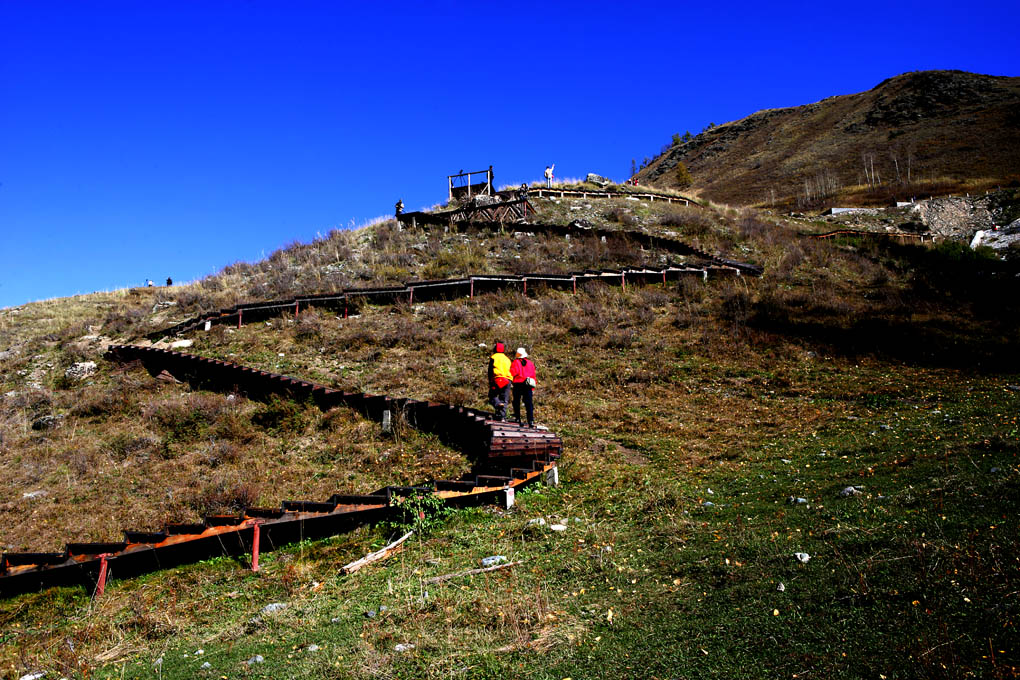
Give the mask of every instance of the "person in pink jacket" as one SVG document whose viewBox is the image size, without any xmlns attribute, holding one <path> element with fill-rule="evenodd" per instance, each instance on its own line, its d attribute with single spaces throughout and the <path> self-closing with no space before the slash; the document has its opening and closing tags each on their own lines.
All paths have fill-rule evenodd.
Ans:
<svg viewBox="0 0 1020 680">
<path fill-rule="evenodd" d="M 524 347 L 519 347 L 516 351 L 516 359 L 511 363 L 510 372 L 512 377 L 513 393 L 513 403 L 514 417 L 517 423 L 521 425 L 520 405 L 523 398 L 526 410 L 528 428 L 534 427 L 533 390 L 537 386 L 535 364 L 530 359 Z"/>
</svg>

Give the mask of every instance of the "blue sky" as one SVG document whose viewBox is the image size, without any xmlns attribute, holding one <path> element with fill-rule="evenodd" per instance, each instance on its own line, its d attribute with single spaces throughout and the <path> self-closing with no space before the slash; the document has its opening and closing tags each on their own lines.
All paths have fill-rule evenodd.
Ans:
<svg viewBox="0 0 1020 680">
<path fill-rule="evenodd" d="M 538 180 L 546 164 L 556 162 L 557 177 L 583 177 L 589 170 L 622 180 L 632 160 L 654 155 L 672 134 L 743 117 L 759 109 L 797 105 L 866 89 L 904 71 L 951 68 L 999 75 L 1020 76 L 1015 38 L 1020 12 L 1014 3 L 648 3 L 448 3 L 204 2 L 0 1 L 0 305 L 142 284 L 145 279 L 188 281 L 240 260 L 255 261 L 280 246 L 389 213 L 399 197 L 413 210 L 445 199 L 445 175 L 494 165 L 497 184 Z"/>
</svg>

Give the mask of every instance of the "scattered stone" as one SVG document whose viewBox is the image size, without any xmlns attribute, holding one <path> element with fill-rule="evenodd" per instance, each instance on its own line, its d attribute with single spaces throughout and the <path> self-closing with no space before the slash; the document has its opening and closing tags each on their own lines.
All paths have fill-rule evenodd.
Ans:
<svg viewBox="0 0 1020 680">
<path fill-rule="evenodd" d="M 601 187 L 604 187 L 612 183 L 608 178 L 599 175 L 595 173 L 587 173 L 585 181 L 589 183 L 595 184 Z"/>
<path fill-rule="evenodd" d="M 508 561 L 505 555 L 496 555 L 488 557 L 482 559 L 481 562 L 482 567 L 486 568 L 494 566 Z"/>
<path fill-rule="evenodd" d="M 33 421 L 31 426 L 33 430 L 39 431 L 43 431 L 55 428 L 64 417 L 61 415 L 45 415 Z"/>
<path fill-rule="evenodd" d="M 811 558 L 809 554 L 801 552 L 797 552 L 793 554 L 797 560 L 802 563 L 805 564 L 809 562 Z"/>
<path fill-rule="evenodd" d="M 263 607 L 261 611 L 262 614 L 268 614 L 278 612 L 283 610 L 287 608 L 287 603 L 279 602 L 271 603 Z"/>
<path fill-rule="evenodd" d="M 341 617 L 332 617 L 330 621 L 335 624 L 335 623 L 339 623 L 343 620 L 342 619 Z"/>
<path fill-rule="evenodd" d="M 792 461 L 791 459 L 787 459 L 784 458 L 780 459 L 782 463 L 786 464 L 790 464 Z"/>
<path fill-rule="evenodd" d="M 848 486 L 839 492 L 839 496 L 843 498 L 852 497 L 860 495 L 863 491 L 864 487 L 858 486 Z"/>
<path fill-rule="evenodd" d="M 369 610 L 364 612 L 364 616 L 367 618 L 375 618 L 377 614 L 378 613 L 374 610 Z"/>
<path fill-rule="evenodd" d="M 34 499 L 44 497 L 48 495 L 48 492 L 44 490 L 36 490 L 38 491 L 26 492 L 23 493 L 23 499 Z"/>
<path fill-rule="evenodd" d="M 410 643 L 398 643 L 394 648 L 395 652 L 402 653 L 407 652 L 415 649 L 415 645 Z"/>
<path fill-rule="evenodd" d="M 211 669 L 213 665 L 209 662 L 204 662 L 200 667 L 200 669 L 207 670 Z"/>
<path fill-rule="evenodd" d="M 710 501 L 706 501 L 702 503 L 702 507 L 708 508 L 713 507 L 714 507 L 714 503 Z"/>
<path fill-rule="evenodd" d="M 379 608 L 379 612 L 381 613 L 387 611 L 388 611 L 388 607 L 385 605 L 381 605 Z"/>
<path fill-rule="evenodd" d="M 203 649 L 199 649 L 195 651 L 195 655 L 198 656 L 205 654 Z"/>
<path fill-rule="evenodd" d="M 553 524 L 548 527 L 553 531 L 558 532 L 560 532 L 564 531 L 568 528 L 564 525 L 562 524 Z"/>
<path fill-rule="evenodd" d="M 41 671 L 39 672 L 35 672 L 31 673 L 21 676 L 20 680 L 38 680 L 42 678 L 46 675 L 46 671 Z"/>
<path fill-rule="evenodd" d="M 535 518 L 528 521 L 528 526 L 543 526 L 547 523 L 544 518 L 538 517 L 540 518 Z"/>
<path fill-rule="evenodd" d="M 255 655 L 246 661 L 247 665 L 261 664 L 265 662 L 264 656 L 260 655 Z"/>
<path fill-rule="evenodd" d="M 784 584 L 785 583 L 780 582 L 777 587 L 777 591 L 780 592 L 785 592 L 786 588 Z"/>
<path fill-rule="evenodd" d="M 714 491 L 710 488 L 709 489 L 708 487 L 707 492 L 709 495 L 714 495 Z"/>
<path fill-rule="evenodd" d="M 183 340 L 178 340 L 171 343 L 170 347 L 175 349 L 180 348 L 187 348 L 193 346 L 194 342 L 192 339 L 181 339 Z"/>
<path fill-rule="evenodd" d="M 65 377 L 74 380 L 81 380 L 94 374 L 97 369 L 97 364 L 92 361 L 88 361 L 84 362 L 77 362 L 65 370 Z"/>
<path fill-rule="evenodd" d="M 1020 391 L 1020 385 L 1007 385 L 1006 388 L 1012 391 Z"/>
<path fill-rule="evenodd" d="M 787 503 L 791 505 L 805 504 L 809 501 L 806 498 L 800 497 L 791 496 L 787 498 Z"/>
<path fill-rule="evenodd" d="M 890 425 L 884 424 L 879 426 L 881 430 L 883 430 L 888 431 L 893 429 Z"/>
<path fill-rule="evenodd" d="M 989 472 L 992 474 L 996 474 L 1000 472 L 1000 468 L 996 467 L 992 467 Z"/>
<path fill-rule="evenodd" d="M 307 652 L 316 652 L 320 650 L 321 648 L 316 644 L 310 644 L 306 649 Z"/>
</svg>

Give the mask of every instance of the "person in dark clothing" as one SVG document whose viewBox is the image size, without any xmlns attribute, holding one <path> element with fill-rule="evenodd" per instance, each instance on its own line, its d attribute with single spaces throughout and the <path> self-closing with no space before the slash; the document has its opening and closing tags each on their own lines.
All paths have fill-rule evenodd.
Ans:
<svg viewBox="0 0 1020 680">
<path fill-rule="evenodd" d="M 516 350 L 516 357 L 510 368 L 512 380 L 514 420 L 521 425 L 520 405 L 523 398 L 526 411 L 528 428 L 534 427 L 533 391 L 536 385 L 536 374 L 534 362 L 529 360 L 527 352 L 522 346 Z"/>
<path fill-rule="evenodd" d="M 173 284 L 172 278 L 170 277 L 169 276 L 166 280 L 166 285 L 167 287 L 171 287 Z"/>
<path fill-rule="evenodd" d="M 510 358 L 505 353 L 505 345 L 497 340 L 494 347 L 494 352 L 490 357 L 488 365 L 488 400 L 493 407 L 495 420 L 502 422 L 506 416 L 506 407 L 510 400 L 511 388 Z"/>
</svg>

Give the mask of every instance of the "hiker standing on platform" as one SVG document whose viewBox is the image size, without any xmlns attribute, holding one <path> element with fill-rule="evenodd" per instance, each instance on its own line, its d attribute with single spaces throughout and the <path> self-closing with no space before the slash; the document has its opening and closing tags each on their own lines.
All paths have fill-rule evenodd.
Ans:
<svg viewBox="0 0 1020 680">
<path fill-rule="evenodd" d="M 535 366 L 534 362 L 529 360 L 529 356 L 524 347 L 519 347 L 516 351 L 516 359 L 512 362 L 510 370 L 512 378 L 513 404 L 514 418 L 519 426 L 521 423 L 520 408 L 522 397 L 526 408 L 527 424 L 529 428 L 534 428 L 533 391 L 537 384 Z"/>
<path fill-rule="evenodd" d="M 551 188 L 552 182 L 554 176 L 554 172 L 555 164 L 546 167 L 544 174 L 545 180 L 546 178 L 547 188 Z"/>
<path fill-rule="evenodd" d="M 512 375 L 510 371 L 511 365 L 510 359 L 505 353 L 505 345 L 497 340 L 494 347 L 494 352 L 490 357 L 488 365 L 488 383 L 489 387 L 488 400 L 493 407 L 495 420 L 502 422 L 506 416 L 506 408 L 510 400 Z"/>
</svg>

